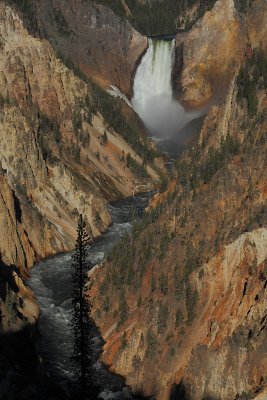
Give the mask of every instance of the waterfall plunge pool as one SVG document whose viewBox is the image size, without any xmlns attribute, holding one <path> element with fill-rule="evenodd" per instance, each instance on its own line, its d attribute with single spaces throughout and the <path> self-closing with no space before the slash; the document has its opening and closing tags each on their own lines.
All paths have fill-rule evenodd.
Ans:
<svg viewBox="0 0 267 400">
<path fill-rule="evenodd" d="M 135 76 L 133 89 L 134 95 L 131 101 L 133 108 L 143 121 L 150 135 L 158 144 L 161 150 L 166 152 L 175 157 L 197 136 L 201 128 L 203 121 L 203 113 L 199 112 L 186 112 L 180 103 L 173 97 L 172 80 L 172 70 L 174 59 L 175 39 L 170 40 L 156 39 L 149 39 L 149 46 L 141 61 Z"/>
</svg>

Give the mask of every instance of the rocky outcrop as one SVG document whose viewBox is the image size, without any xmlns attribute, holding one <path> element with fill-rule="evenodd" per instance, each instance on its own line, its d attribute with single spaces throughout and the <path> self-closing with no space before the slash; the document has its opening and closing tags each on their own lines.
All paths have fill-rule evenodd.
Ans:
<svg viewBox="0 0 267 400">
<path fill-rule="evenodd" d="M 34 296 L 30 289 L 25 284 L 22 278 L 23 275 L 19 269 L 13 265 L 7 265 L 0 260 L 0 337 L 0 346 L 2 346 L 2 335 L 20 331 L 30 325 L 35 325 L 39 316 L 39 309 Z M 2 348 L 0 349 L 0 360 L 2 355 Z"/>
<path fill-rule="evenodd" d="M 199 295 L 203 298 L 198 300 L 199 304 L 203 309 L 196 312 L 199 324 L 192 325 L 192 329 L 198 332 L 202 340 L 198 343 L 197 347 L 193 345 L 189 363 L 183 378 L 183 383 L 187 389 L 187 395 L 193 399 L 211 398 L 216 399 L 234 399 L 237 395 L 256 391 L 264 382 L 267 363 L 267 355 L 265 351 L 267 343 L 265 320 L 266 316 L 266 287 L 265 265 L 267 257 L 266 250 L 267 229 L 259 229 L 243 235 L 224 249 L 219 256 L 211 260 L 201 271 L 201 280 L 198 273 L 192 276 L 192 280 L 196 279 L 192 286 L 197 288 Z M 216 274 L 216 283 L 215 287 L 211 283 Z M 205 326 L 206 315 L 210 315 L 208 322 Z"/>
<path fill-rule="evenodd" d="M 265 51 L 267 48 L 267 44 L 265 39 L 267 34 L 267 29 L 265 21 L 266 21 L 267 15 L 266 0 L 253 0 L 250 11 L 247 18 L 247 25 L 248 39 L 250 44 L 255 48 L 263 48 Z"/>
<path fill-rule="evenodd" d="M 124 155 L 130 154 L 139 162 L 143 161 L 133 150 L 115 131 L 108 127 L 100 114 L 88 116 L 90 108 L 91 87 L 73 74 L 56 56 L 51 46 L 47 41 L 32 37 L 23 26 L 17 14 L 2 3 L 0 11 L 1 22 L 0 27 L 3 51 L 0 59 L 1 69 L 0 84 L 2 96 L 2 103 L 0 127 L 1 145 L 1 164 L 5 177 L 21 204 L 21 219 L 25 225 L 28 217 L 32 221 L 31 214 L 34 210 L 45 218 L 47 227 L 51 240 L 40 240 L 39 235 L 32 235 L 30 227 L 27 232 L 36 254 L 40 257 L 54 252 L 68 249 L 72 246 L 75 233 L 75 209 L 86 214 L 90 227 L 92 236 L 98 236 L 110 222 L 105 199 L 114 199 L 119 195 L 130 195 L 135 185 L 135 178 L 122 159 Z M 12 251 L 5 246 L 1 243 L 1 253 Z M 17 263 L 14 257 L 6 257 L 5 262 Z M 148 166 L 148 172 L 156 179 L 156 173 Z M 29 255 L 28 265 L 32 265 L 33 257 Z M 106 131 L 105 145 L 102 138 Z M 44 226 L 42 234 L 47 230 Z"/>
<path fill-rule="evenodd" d="M 204 17 L 198 21 L 188 33 L 178 34 L 176 38 L 176 61 L 174 68 L 182 63 L 182 68 L 176 68 L 173 73 L 174 86 L 177 96 L 187 108 L 203 108 L 212 103 L 218 103 L 224 96 L 232 79 L 245 59 L 247 45 L 255 47 L 265 47 L 263 39 L 266 35 L 265 19 L 263 14 L 266 12 L 266 2 L 262 0 L 257 0 L 252 3 L 252 8 L 247 10 L 247 14 L 241 14 L 236 8 L 234 0 L 218 0 L 211 11 L 205 13 Z"/>
<path fill-rule="evenodd" d="M 199 145 L 190 151 L 185 152 L 178 164 L 178 176 L 165 193 L 158 195 L 151 203 L 151 210 L 143 224 L 139 227 L 116 248 L 108 261 L 93 272 L 92 277 L 94 281 L 92 291 L 95 319 L 106 342 L 102 359 L 114 371 L 126 377 L 127 381 L 137 392 L 163 400 L 180 398 L 226 400 L 251 398 L 263 395 L 266 384 L 266 312 L 267 262 L 266 245 L 267 236 L 266 203 L 266 140 L 265 136 L 266 122 L 261 116 L 266 112 L 266 93 L 257 92 L 260 100 L 258 114 L 254 119 L 248 117 L 246 107 L 236 100 L 236 84 L 234 79 L 230 85 L 224 101 L 210 109 L 200 136 Z"/>
<path fill-rule="evenodd" d="M 45 1 L 34 1 L 34 4 L 36 16 L 37 32 L 48 39 L 59 54 L 68 62 L 70 62 L 101 86 L 106 89 L 111 85 L 117 86 L 120 90 L 130 98 L 132 97 L 132 82 L 137 65 L 148 44 L 146 38 L 133 29 L 129 22 L 115 15 L 109 8 L 97 3 L 78 0 L 65 2 L 61 0 L 49 0 L 49 2 Z"/>
<path fill-rule="evenodd" d="M 23 278 L 28 277 L 28 271 L 37 260 L 52 254 L 69 250 L 74 247 L 77 217 L 82 212 L 87 221 L 89 234 L 93 238 L 98 237 L 109 225 L 111 221 L 107 206 L 109 201 L 132 195 L 133 190 L 143 179 L 140 175 L 143 162 L 142 151 L 155 152 L 153 146 L 138 132 L 138 124 L 134 121 L 135 127 L 126 122 L 121 111 L 121 104 L 104 92 L 99 91 L 88 81 L 78 76 L 59 59 L 52 45 L 45 39 L 32 35 L 23 22 L 22 17 L 15 9 L 0 2 L 0 40 L 1 44 L 0 65 L 0 138 L 1 144 L 0 171 L 0 256 L 5 265 L 14 265 L 20 269 Z M 116 119 L 119 132 L 114 128 L 111 112 L 105 114 L 105 118 L 100 114 L 101 101 L 107 102 L 109 110 L 115 107 L 120 119 Z M 145 180 L 153 182 L 159 179 L 154 164 L 150 162 L 142 170 L 146 175 Z M 128 154 L 134 162 L 135 169 L 130 168 L 126 161 Z M 127 141 L 126 131 L 132 135 L 129 139 L 131 146 Z M 136 36 L 132 31 L 128 36 L 129 40 Z M 106 36 L 109 27 L 105 27 Z M 119 47 L 123 44 L 116 41 Z"/>
<path fill-rule="evenodd" d="M 23 206 L 10 186 L 5 172 L 1 169 L 0 176 L 0 227 L 1 247 L 0 270 L 0 337 L 2 333 L 19 330 L 25 327 L 26 323 L 34 324 L 39 316 L 39 309 L 32 293 L 25 285 L 24 281 L 29 278 L 28 265 L 32 265 L 35 259 L 35 255 L 32 243 L 29 238 L 26 224 L 22 222 L 24 214 L 22 210 Z M 34 241 L 40 239 L 40 247 L 44 244 L 38 229 L 36 229 L 36 236 L 33 235 Z M 43 233 L 44 239 L 49 241 L 49 237 L 47 237 L 47 229 Z M 32 216 L 33 218 L 39 216 L 35 210 Z M 18 264 L 20 268 L 16 267 Z"/>
</svg>

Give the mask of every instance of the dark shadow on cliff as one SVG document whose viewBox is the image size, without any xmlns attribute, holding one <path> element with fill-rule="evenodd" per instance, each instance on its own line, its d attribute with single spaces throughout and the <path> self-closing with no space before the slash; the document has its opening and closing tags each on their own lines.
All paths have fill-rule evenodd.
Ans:
<svg viewBox="0 0 267 400">
<path fill-rule="evenodd" d="M 80 398 L 79 390 L 77 386 L 74 382 L 65 380 L 64 388 L 44 371 L 41 360 L 38 354 L 37 341 L 39 335 L 38 326 L 27 325 L 23 330 L 3 335 L 0 335 L 0 400 L 75 400 Z M 94 387 L 88 399 L 95 400 L 99 392 L 98 388 Z"/>
<path fill-rule="evenodd" d="M 6 299 L 7 291 L 11 289 L 14 293 L 18 293 L 18 288 L 14 278 L 14 273 L 19 276 L 19 270 L 16 266 L 12 265 L 6 265 L 1 259 L 1 255 L 0 258 L 0 297 L 4 302 Z"/>
<path fill-rule="evenodd" d="M 182 380 L 178 385 L 174 384 L 173 385 L 171 391 L 170 397 L 169 400 L 190 400 L 187 394 L 186 388 Z"/>
<path fill-rule="evenodd" d="M 173 384 L 169 400 L 191 400 L 193 399 L 189 396 L 188 391 L 184 382 L 181 379 L 181 381 L 178 385 L 174 384 Z M 205 396 L 201 399 L 204 400 L 217 400 L 213 397 L 209 396 Z"/>
<path fill-rule="evenodd" d="M 3 335 L 0 336 L 0 400 L 24 400 L 28 399 L 35 400 L 59 400 L 67 399 L 66 395 L 50 381 L 48 377 L 44 375 L 38 355 L 35 348 L 35 338 L 37 334 L 37 328 L 30 326 L 26 326 L 23 330 Z"/>
<path fill-rule="evenodd" d="M 37 339 L 39 335 L 38 327 L 31 325 L 25 323 L 24 329 L 7 333 L 3 333 L 1 324 L 6 316 L 0 311 L 0 400 L 67 400 L 75 397 L 68 394 L 64 391 L 45 374 L 37 349 Z M 10 290 L 13 293 L 18 294 L 19 290 L 14 277 L 20 276 L 19 269 L 14 265 L 7 265 L 0 259 L 0 302 L 6 302 Z M 23 319 L 23 317 L 16 309 L 18 318 Z"/>
<path fill-rule="evenodd" d="M 186 148 L 190 147 L 196 143 L 200 133 L 205 117 L 205 115 L 199 117 L 192 120 L 184 127 L 172 137 L 167 140 L 163 140 L 158 143 L 158 147 L 159 147 L 161 151 L 165 152 L 175 159 L 179 157 Z"/>
</svg>

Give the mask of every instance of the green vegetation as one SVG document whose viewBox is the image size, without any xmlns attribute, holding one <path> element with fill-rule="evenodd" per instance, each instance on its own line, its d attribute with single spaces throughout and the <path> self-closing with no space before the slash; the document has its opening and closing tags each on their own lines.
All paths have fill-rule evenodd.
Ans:
<svg viewBox="0 0 267 400">
<path fill-rule="evenodd" d="M 159 280 L 160 288 L 160 290 L 163 295 L 167 295 L 168 291 L 168 276 L 162 273 Z"/>
<path fill-rule="evenodd" d="M 63 36 L 69 36 L 71 32 L 70 33 L 68 25 L 61 11 L 56 9 L 57 8 L 52 7 L 51 14 L 51 15 L 55 22 L 60 32 Z"/>
<path fill-rule="evenodd" d="M 176 352 L 174 347 L 172 347 L 171 346 L 170 351 L 169 353 L 171 358 L 173 358 L 175 356 Z"/>
<path fill-rule="evenodd" d="M 160 250 L 159 259 L 162 260 L 166 254 L 169 246 L 170 238 L 168 234 L 168 232 L 166 228 L 165 228 L 161 237 L 160 248 Z"/>
<path fill-rule="evenodd" d="M 9 5 L 14 6 L 22 13 L 23 13 L 26 18 L 30 29 L 35 31 L 37 29 L 36 12 L 34 2 L 31 0 L 6 0 L 6 1 Z"/>
<path fill-rule="evenodd" d="M 60 144 L 61 140 L 60 126 L 57 120 L 48 117 L 43 113 L 39 110 L 37 111 L 38 125 L 38 141 L 40 146 L 42 150 L 44 159 L 47 160 L 53 164 L 57 161 L 57 157 L 54 154 L 53 148 L 55 145 L 59 151 L 60 147 L 61 146 L 57 146 Z"/>
<path fill-rule="evenodd" d="M 38 24 L 36 16 L 36 5 L 35 1 L 31 0 L 6 0 L 6 2 L 12 6 L 15 6 L 23 15 L 26 20 L 26 23 L 29 30 L 35 33 L 38 32 Z M 65 36 L 70 36 L 71 32 L 70 31 L 67 23 L 61 11 L 51 5 L 50 14 L 51 18 L 55 23 L 58 29 L 59 33 Z"/>
<path fill-rule="evenodd" d="M 246 13 L 252 6 L 253 0 L 234 0 L 235 6 L 238 11 L 242 13 Z"/>
<path fill-rule="evenodd" d="M 258 106 L 257 89 L 267 89 L 267 58 L 263 51 L 259 49 L 248 49 L 248 52 L 252 54 L 248 59 L 245 65 L 241 69 L 237 80 L 238 90 L 238 100 L 240 101 L 245 98 L 247 100 L 249 116 L 254 116 L 257 112 Z"/>
<path fill-rule="evenodd" d="M 167 324 L 167 323 L 169 316 L 169 312 L 167 304 L 163 304 L 162 301 L 159 305 L 158 322 L 158 333 L 162 333 L 165 331 Z"/>
<path fill-rule="evenodd" d="M 69 69 L 73 70 L 74 74 L 87 83 L 90 88 L 91 96 L 86 96 L 83 106 L 84 106 L 86 113 L 86 121 L 91 124 L 92 119 L 92 115 L 95 115 L 99 112 L 103 117 L 108 128 L 113 128 L 133 149 L 142 159 L 145 164 L 153 161 L 159 154 L 157 150 L 151 148 L 148 137 L 141 137 L 138 129 L 127 121 L 122 110 L 122 100 L 118 98 L 115 98 L 104 90 L 99 87 L 86 76 L 80 68 L 75 65 L 72 61 L 63 57 L 61 53 L 57 55 Z"/>
<path fill-rule="evenodd" d="M 135 355 L 132 362 L 132 367 L 133 365 L 134 370 L 139 370 L 141 368 L 142 364 L 142 362 L 139 356 L 137 355 Z"/>
<path fill-rule="evenodd" d="M 179 327 L 183 319 L 183 315 L 180 309 L 178 309 L 176 313 L 175 320 L 175 326 L 178 327 Z"/>
<path fill-rule="evenodd" d="M 125 16 L 125 10 L 122 4 L 122 1 L 120 0 L 86 0 L 90 3 L 100 3 L 108 7 L 113 10 L 115 14 L 122 18 L 126 17 Z"/>
<path fill-rule="evenodd" d="M 112 281 L 117 289 L 119 289 L 126 283 L 132 285 L 134 281 L 135 275 L 133 271 L 134 254 L 134 250 L 131 245 L 131 238 L 129 234 L 126 234 L 113 248 L 107 258 L 108 260 L 113 262 L 114 266 L 112 269 Z"/>
<path fill-rule="evenodd" d="M 139 133 L 137 129 L 131 124 L 127 122 L 121 108 L 121 100 L 115 98 L 91 82 L 86 77 L 86 81 L 90 82 L 93 92 L 91 106 L 91 110 L 92 114 L 97 114 L 98 111 L 103 117 L 109 128 L 112 128 L 124 138 L 127 144 L 128 142 L 135 151 L 142 159 L 145 163 L 153 161 L 158 154 L 157 150 L 153 150 L 149 144 L 149 140 L 145 137 L 141 138 Z"/>
<path fill-rule="evenodd" d="M 251 400 L 255 397 L 255 393 L 254 395 L 253 391 L 245 392 L 244 390 L 241 395 L 240 400 Z"/>
<path fill-rule="evenodd" d="M 122 110 L 122 99 L 116 99 L 93 83 L 71 60 L 67 59 L 60 54 L 57 54 L 68 68 L 72 69 L 74 73 L 89 85 L 92 95 L 85 98 L 83 106 L 86 112 L 84 119 L 90 124 L 92 120 L 92 115 L 99 113 L 102 114 L 107 125 L 107 127 L 112 128 L 123 137 L 123 138 L 143 160 L 144 164 L 140 166 L 135 160 L 128 159 L 128 165 L 135 174 L 142 177 L 147 177 L 146 166 L 147 163 L 152 163 L 154 159 L 158 156 L 158 151 L 151 148 L 148 137 L 141 137 L 138 127 L 133 124 L 128 122 L 125 117 Z M 34 2 L 30 0 L 8 0 L 9 4 L 16 6 L 26 17 L 31 29 L 37 29 L 36 12 Z M 61 11 L 52 7 L 51 16 L 64 35 L 69 34 L 67 23 Z M 125 11 L 121 4 L 121 0 L 115 1 L 102 0 L 102 3 L 112 8 L 118 14 L 122 16 Z M 73 127 L 75 132 L 81 130 L 82 119 L 78 112 L 73 115 Z M 56 156 L 51 156 L 51 149 L 46 150 L 43 145 L 45 153 L 50 153 L 51 159 Z M 60 139 L 60 135 L 58 135 L 56 140 L 58 144 Z M 105 137 L 103 137 L 103 143 L 105 144 Z"/>
<path fill-rule="evenodd" d="M 182 281 L 176 278 L 175 281 L 175 288 L 174 295 L 176 300 L 179 301 L 184 297 L 185 287 L 185 280 L 182 280 Z"/>
<path fill-rule="evenodd" d="M 130 154 L 129 153 L 127 154 L 126 163 L 127 166 L 136 176 L 141 177 L 146 177 L 148 176 L 145 164 L 144 163 L 140 164 L 133 158 L 132 158 Z"/>
<path fill-rule="evenodd" d="M 207 159 L 205 163 L 200 172 L 200 179 L 202 179 L 204 183 L 208 183 L 211 179 L 214 174 L 221 168 L 222 168 L 226 160 L 238 153 L 238 144 L 231 136 L 227 136 L 222 142 L 220 148 L 217 150 L 210 149 Z"/>
<path fill-rule="evenodd" d="M 198 0 L 165 0 L 154 2 L 151 1 L 141 2 L 137 0 L 125 0 L 126 6 L 130 9 L 130 14 L 126 14 L 126 9 L 123 5 L 121 0 L 84 0 L 92 4 L 99 3 L 112 9 L 116 15 L 123 19 L 129 19 L 130 23 L 140 32 L 146 35 L 155 35 L 174 34 L 179 26 L 177 19 L 181 18 L 186 29 L 189 29 L 205 12 L 213 7 L 215 0 L 201 0 L 196 14 L 194 15 L 193 20 L 189 20 L 186 16 L 186 11 L 198 2 Z M 27 19 L 27 23 L 30 29 L 35 32 L 38 31 L 35 4 L 32 0 L 7 0 L 8 3 L 17 7 L 19 11 L 23 13 Z M 60 33 L 65 36 L 69 36 L 71 33 L 62 12 L 52 7 L 51 11 L 51 15 Z M 241 0 L 236 0 L 237 3 L 241 3 L 242 10 L 244 8 Z"/>
<path fill-rule="evenodd" d="M 103 117 L 107 125 L 107 128 L 113 128 L 133 149 L 142 159 L 146 163 L 152 162 L 159 154 L 158 151 L 152 149 L 149 143 L 149 139 L 146 137 L 141 137 L 138 129 L 127 121 L 122 110 L 122 100 L 118 98 L 115 98 L 104 90 L 99 87 L 86 76 L 80 68 L 75 65 L 72 61 L 63 57 L 62 54 L 57 54 L 59 58 L 63 61 L 65 65 L 75 73 L 75 75 L 87 83 L 90 88 L 91 93 L 91 97 L 87 96 L 86 97 L 83 104 L 86 110 L 86 121 L 91 124 L 92 119 L 92 115 L 95 115 L 99 112 Z"/>
<path fill-rule="evenodd" d="M 108 141 L 108 137 L 106 132 L 106 130 L 102 136 L 102 142 L 104 146 L 106 145 Z"/>
<path fill-rule="evenodd" d="M 73 352 L 70 358 L 73 364 L 75 372 L 75 377 L 79 386 L 81 398 L 86 399 L 93 393 L 94 375 L 93 367 L 92 348 L 91 342 L 93 333 L 92 330 L 92 325 L 90 321 L 91 311 L 90 295 L 88 292 L 88 284 L 90 284 L 90 279 L 88 275 L 88 271 L 91 265 L 90 261 L 88 259 L 88 251 L 90 240 L 86 230 L 86 224 L 82 216 L 80 214 L 77 230 L 76 250 L 72 257 L 73 258 L 72 269 L 72 281 L 73 287 L 71 301 L 72 299 L 72 310 L 71 325 L 74 339 Z"/>
<path fill-rule="evenodd" d="M 239 148 L 239 142 L 229 135 L 224 139 L 222 139 L 220 147 L 217 149 L 210 148 L 207 156 L 204 162 L 200 166 L 198 161 L 200 152 L 200 148 L 194 148 L 189 151 L 190 157 L 190 162 L 177 161 L 176 166 L 179 173 L 179 183 L 184 186 L 186 186 L 191 190 L 195 190 L 199 186 L 204 183 L 209 183 L 211 179 L 219 169 L 223 167 L 234 155 L 238 154 Z"/>
<path fill-rule="evenodd" d="M 3 108 L 5 104 L 5 100 L 2 94 L 0 94 L 0 109 L 2 109 Z"/>
<path fill-rule="evenodd" d="M 118 326 L 122 325 L 126 320 L 127 319 L 128 311 L 128 307 L 123 288 L 122 287 L 120 291 L 119 308 L 119 321 Z"/>
<path fill-rule="evenodd" d="M 73 114 L 72 122 L 73 128 L 73 129 L 76 133 L 77 131 L 82 129 L 82 120 L 80 112 L 76 111 Z"/>
<path fill-rule="evenodd" d="M 125 9 L 122 5 L 122 0 L 96 0 L 100 3 L 111 8 L 120 18 L 128 18 L 132 25 L 140 32 L 146 35 L 158 35 L 171 34 L 175 33 L 178 27 L 177 22 L 178 17 L 183 17 L 185 14 L 187 9 L 191 7 L 197 3 L 197 0 L 184 0 L 180 1 L 174 0 L 166 0 L 154 2 L 151 1 L 141 2 L 137 0 L 126 0 L 126 4 L 130 11 L 130 15 L 126 15 Z M 193 21 L 185 20 L 186 29 L 189 29 L 195 21 L 201 17 L 205 12 L 213 7 L 215 0 L 200 0 L 200 4 L 198 12 Z"/>
<path fill-rule="evenodd" d="M 156 353 L 157 345 L 158 341 L 157 343 L 156 335 L 153 332 L 149 331 L 148 330 L 147 339 L 147 347 L 145 356 L 151 359 L 155 357 Z"/>
<path fill-rule="evenodd" d="M 125 330 L 121 338 L 121 348 L 124 349 L 127 345 L 127 340 L 126 333 Z"/>
<path fill-rule="evenodd" d="M 103 308 L 105 312 L 108 312 L 110 308 L 110 304 L 109 297 L 107 296 L 105 296 L 104 299 Z M 106 293 L 104 294 L 106 295 Z"/>
<path fill-rule="evenodd" d="M 13 105 L 17 106 L 18 105 L 17 100 L 17 99 L 13 97 L 14 98 L 10 98 L 8 92 L 5 98 L 1 93 L 0 96 L 0 110 L 4 108 L 4 106 L 9 106 Z"/>
<path fill-rule="evenodd" d="M 188 324 L 190 325 L 196 316 L 196 306 L 198 298 L 198 292 L 192 288 L 189 282 L 188 283 L 186 289 L 186 303 L 188 319 L 187 320 Z"/>
</svg>

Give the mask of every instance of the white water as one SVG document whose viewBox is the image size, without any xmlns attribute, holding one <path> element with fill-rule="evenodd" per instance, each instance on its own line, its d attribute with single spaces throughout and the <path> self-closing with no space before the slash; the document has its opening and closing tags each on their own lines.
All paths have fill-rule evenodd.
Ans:
<svg viewBox="0 0 267 400">
<path fill-rule="evenodd" d="M 72 273 L 72 262 L 71 253 L 66 253 L 49 258 L 39 263 L 31 272 L 30 285 L 34 292 L 41 310 L 41 315 L 39 319 L 39 328 L 41 335 L 39 343 L 39 353 L 43 361 L 44 370 L 64 389 L 68 391 L 74 376 L 73 365 L 70 360 L 73 347 L 73 336 L 70 324 L 71 317 Z M 101 263 L 106 255 L 123 235 L 131 229 L 133 214 L 141 214 L 148 202 L 149 194 L 136 196 L 121 203 L 109 207 L 113 223 L 104 235 L 93 243 L 89 251 L 89 259 L 93 265 Z M 94 365 L 96 372 L 96 382 L 102 390 L 98 398 L 105 400 L 128 400 L 132 399 L 141 400 L 140 397 L 134 397 L 131 393 L 129 388 L 125 386 L 121 378 L 108 372 L 99 361 L 99 355 L 101 351 L 101 338 L 97 335 L 94 339 L 94 346 L 96 363 Z"/>
<path fill-rule="evenodd" d="M 174 99 L 173 95 L 171 79 L 174 49 L 176 41 L 156 40 L 149 39 L 149 47 L 138 68 L 136 74 L 134 81 L 134 95 L 132 99 L 132 104 L 134 109 L 139 115 L 152 135 L 159 139 L 166 140 L 177 139 L 177 136 L 186 125 L 195 118 L 199 117 L 200 113 L 187 113 L 179 102 Z"/>
</svg>

